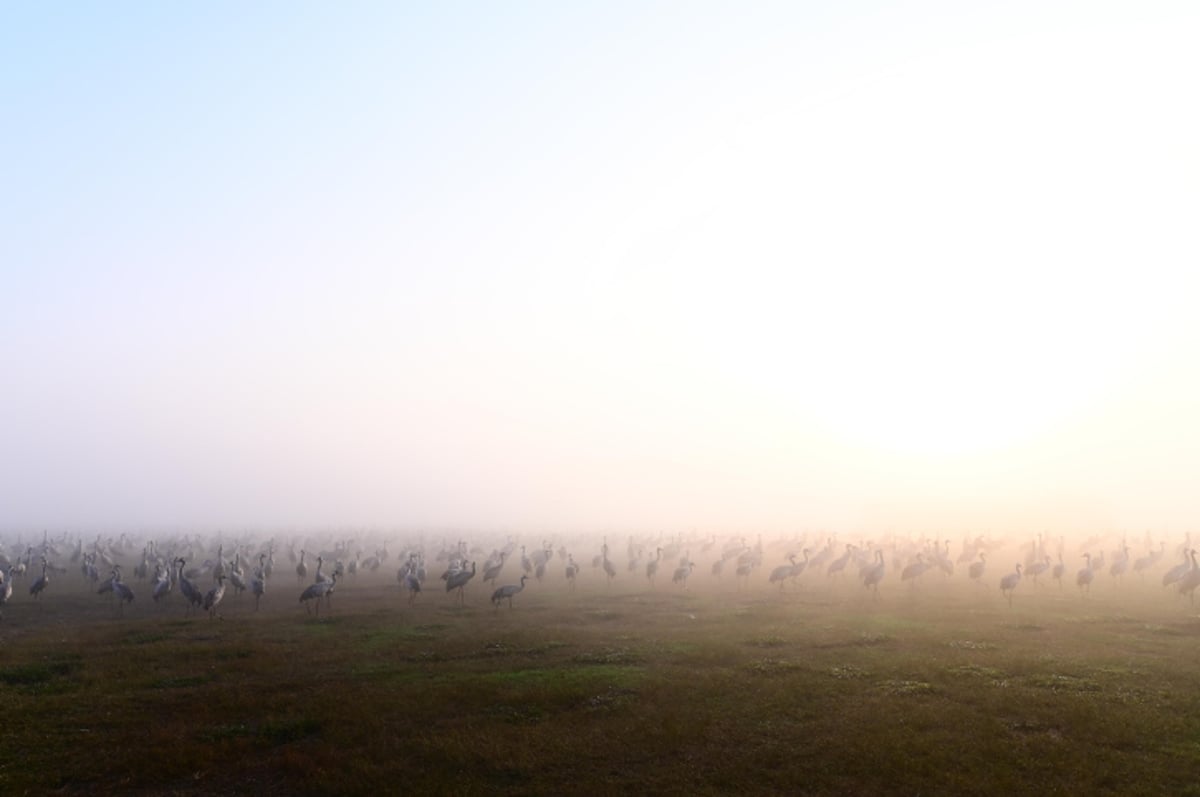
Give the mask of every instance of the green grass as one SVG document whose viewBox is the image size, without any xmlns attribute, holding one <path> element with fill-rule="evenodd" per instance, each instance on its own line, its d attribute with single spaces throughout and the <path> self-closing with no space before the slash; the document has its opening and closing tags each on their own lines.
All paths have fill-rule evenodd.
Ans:
<svg viewBox="0 0 1200 797">
<path fill-rule="evenodd" d="M 877 602 L 846 584 L 832 589 L 819 583 L 782 595 L 763 584 L 744 589 L 695 577 L 688 593 L 626 580 L 611 587 L 584 581 L 574 595 L 531 582 L 510 609 L 493 610 L 476 584 L 464 608 L 431 589 L 412 608 L 381 573 L 374 582 L 348 580 L 319 619 L 306 614 L 282 582 L 256 614 L 251 600 L 227 598 L 220 621 L 184 616 L 182 606 L 132 605 L 118 619 L 104 601 L 61 579 L 42 601 L 10 602 L 0 628 L 0 792 L 6 794 L 334 794 L 341 793 L 498 794 L 919 794 L 1067 793 L 1200 795 L 1200 670 L 1195 663 L 1200 622 L 1190 606 L 1152 588 L 1097 589 L 1089 600 L 1050 588 L 1018 590 L 1012 609 L 997 597 L 933 580 L 915 592 L 892 585 Z"/>
</svg>

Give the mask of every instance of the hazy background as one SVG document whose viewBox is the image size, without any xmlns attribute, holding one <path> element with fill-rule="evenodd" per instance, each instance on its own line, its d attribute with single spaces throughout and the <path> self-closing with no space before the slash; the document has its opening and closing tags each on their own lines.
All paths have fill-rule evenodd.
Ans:
<svg viewBox="0 0 1200 797">
<path fill-rule="evenodd" d="M 0 147 L 0 526 L 375 524 L 506 526 L 768 528 L 1194 529 L 1200 468 L 1200 324 L 1196 320 L 1200 187 L 1200 6 L 1190 2 L 1088 3 L 594 3 L 134 3 L 6 4 L 0 11 Z"/>
</svg>

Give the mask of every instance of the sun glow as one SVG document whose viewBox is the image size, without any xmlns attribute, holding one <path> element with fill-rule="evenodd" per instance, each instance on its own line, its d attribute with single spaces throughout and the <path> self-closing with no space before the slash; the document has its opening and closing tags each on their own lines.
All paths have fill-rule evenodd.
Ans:
<svg viewBox="0 0 1200 797">
<path fill-rule="evenodd" d="M 487 5 L 463 15 L 393 3 L 310 5 L 287 22 L 266 11 L 17 13 L 28 22 L 0 26 L 11 68 L 0 70 L 14 160 L 0 220 L 4 270 L 0 323 L 4 449 L 20 453 L 0 466 L 0 500 L 12 523 L 277 522 L 804 524 L 863 516 L 862 506 L 959 508 L 956 521 L 1028 495 L 1029 518 L 1094 502 L 1131 516 L 1196 517 L 1187 477 L 1200 469 L 1195 312 L 1200 170 L 1195 3 L 763 4 L 752 13 L 668 4 Z"/>
</svg>

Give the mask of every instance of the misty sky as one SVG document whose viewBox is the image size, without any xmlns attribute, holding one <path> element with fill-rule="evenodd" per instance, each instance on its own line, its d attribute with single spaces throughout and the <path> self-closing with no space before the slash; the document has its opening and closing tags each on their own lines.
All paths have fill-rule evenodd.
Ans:
<svg viewBox="0 0 1200 797">
<path fill-rule="evenodd" d="M 0 527 L 372 525 L 627 528 L 1197 528 L 1200 463 L 1200 103 L 1200 7 L 1193 2 L 882 3 L 9 3 L 0 8 L 0 146 Z"/>
</svg>

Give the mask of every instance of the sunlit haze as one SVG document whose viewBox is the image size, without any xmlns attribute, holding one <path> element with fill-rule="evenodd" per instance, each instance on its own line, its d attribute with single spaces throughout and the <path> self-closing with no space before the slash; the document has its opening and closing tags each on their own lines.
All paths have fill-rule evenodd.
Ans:
<svg viewBox="0 0 1200 797">
<path fill-rule="evenodd" d="M 1200 5 L 1188 2 L 838 3 L 274 3 L 12 4 L 0 11 L 0 138 L 5 154 L 0 233 L 0 527 L 22 531 L 114 527 L 208 529 L 335 526 L 606 530 L 1104 532 L 1197 529 L 1196 475 L 1200 472 L 1200 147 Z"/>
</svg>

